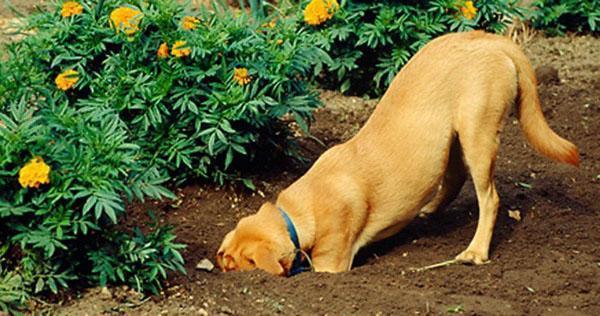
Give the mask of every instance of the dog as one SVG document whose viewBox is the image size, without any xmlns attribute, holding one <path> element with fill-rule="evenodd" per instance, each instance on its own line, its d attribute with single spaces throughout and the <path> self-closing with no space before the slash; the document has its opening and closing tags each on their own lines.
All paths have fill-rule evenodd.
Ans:
<svg viewBox="0 0 600 316">
<path fill-rule="evenodd" d="M 479 31 L 442 35 L 424 46 L 398 73 L 367 122 L 353 138 L 324 152 L 307 172 L 279 194 L 276 203 L 267 202 L 254 214 L 241 219 L 235 228 L 226 235 L 217 254 L 217 263 L 222 271 L 261 269 L 275 275 L 289 275 L 298 258 L 298 251 L 311 254 L 313 271 L 336 273 L 351 270 L 354 256 L 362 246 L 395 235 L 418 215 L 430 214 L 448 205 L 458 194 L 469 173 L 472 177 L 477 197 L 479 212 L 478 224 L 472 242 L 454 259 L 459 262 L 478 265 L 488 262 L 489 249 L 499 205 L 499 200 L 493 177 L 502 123 L 510 107 L 514 105 L 522 129 L 530 145 L 541 154 L 556 161 L 579 166 L 578 148 L 550 129 L 541 110 L 534 70 L 522 50 L 508 38 Z"/>
</svg>

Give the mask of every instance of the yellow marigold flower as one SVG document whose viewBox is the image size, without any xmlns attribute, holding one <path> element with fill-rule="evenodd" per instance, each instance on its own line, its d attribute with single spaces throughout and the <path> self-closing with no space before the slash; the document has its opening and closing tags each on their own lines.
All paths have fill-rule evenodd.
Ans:
<svg viewBox="0 0 600 316">
<path fill-rule="evenodd" d="M 185 30 L 193 30 L 197 29 L 198 23 L 201 21 L 197 18 L 192 16 L 185 16 L 182 20 L 182 28 Z"/>
<path fill-rule="evenodd" d="M 268 28 L 273 29 L 276 25 L 276 20 L 273 20 L 267 23 L 262 24 L 261 27 L 266 28 Z"/>
<path fill-rule="evenodd" d="M 166 43 L 162 43 L 159 47 L 158 51 L 157 52 L 157 56 L 160 58 L 167 58 L 169 55 L 169 49 L 167 44 Z"/>
<path fill-rule="evenodd" d="M 243 67 L 241 68 L 235 68 L 234 71 L 234 80 L 238 82 L 239 85 L 245 85 L 251 82 L 251 78 L 248 73 L 248 69 Z"/>
<path fill-rule="evenodd" d="M 304 20 L 307 24 L 312 25 L 319 25 L 332 18 L 335 12 L 339 9 L 339 5 L 337 0 L 312 0 L 307 6 L 304 10 Z"/>
<path fill-rule="evenodd" d="M 55 83 L 58 88 L 64 91 L 65 91 L 71 88 L 79 81 L 78 72 L 72 69 L 69 69 L 58 75 L 55 79 Z"/>
<path fill-rule="evenodd" d="M 42 184 L 47 184 L 50 182 L 49 179 L 50 168 L 44 161 L 41 157 L 35 157 L 19 170 L 19 177 L 18 181 L 23 188 L 29 187 L 30 188 L 38 188 Z"/>
<path fill-rule="evenodd" d="M 176 56 L 177 57 L 183 57 L 187 56 L 191 54 L 191 49 L 186 47 L 187 43 L 186 41 L 176 41 L 172 48 L 172 55 Z"/>
<path fill-rule="evenodd" d="M 112 11 L 110 15 L 111 25 L 117 32 L 122 31 L 127 35 L 131 35 L 139 30 L 139 25 L 143 17 L 143 13 L 136 9 L 129 7 L 122 6 Z"/>
<path fill-rule="evenodd" d="M 462 14 L 466 19 L 471 20 L 476 16 L 477 12 L 477 8 L 474 7 L 473 2 L 474 1 L 466 1 L 463 7 L 461 7 L 461 10 Z"/>
<path fill-rule="evenodd" d="M 68 2 L 64 2 L 62 8 L 61 13 L 62 17 L 72 17 L 70 16 L 81 14 L 83 11 L 83 6 L 81 6 L 78 2 L 72 1 L 66 1 Z"/>
<path fill-rule="evenodd" d="M 276 44 L 278 45 L 282 45 L 283 44 L 283 40 L 281 39 L 277 39 Z"/>
</svg>

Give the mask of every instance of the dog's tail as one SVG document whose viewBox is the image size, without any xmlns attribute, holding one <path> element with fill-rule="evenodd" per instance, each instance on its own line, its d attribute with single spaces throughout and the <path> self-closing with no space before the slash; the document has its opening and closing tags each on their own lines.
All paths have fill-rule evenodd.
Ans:
<svg viewBox="0 0 600 316">
<path fill-rule="evenodd" d="M 572 143 L 556 134 L 549 126 L 543 115 L 537 90 L 537 82 L 533 68 L 528 59 L 519 47 L 512 43 L 505 52 L 509 55 L 517 69 L 518 83 L 518 98 L 517 103 L 519 120 L 523 131 L 527 139 L 534 149 L 546 156 L 556 161 L 578 166 L 579 164 L 579 155 L 577 147 Z"/>
</svg>

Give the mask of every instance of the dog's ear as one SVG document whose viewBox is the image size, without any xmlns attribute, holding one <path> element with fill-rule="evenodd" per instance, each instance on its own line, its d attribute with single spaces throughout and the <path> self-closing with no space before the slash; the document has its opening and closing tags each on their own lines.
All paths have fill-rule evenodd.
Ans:
<svg viewBox="0 0 600 316">
<path fill-rule="evenodd" d="M 221 271 L 225 271 L 224 256 L 224 252 L 223 250 L 219 250 L 216 257 L 216 261 L 217 265 L 221 270 Z"/>
<path fill-rule="evenodd" d="M 257 268 L 264 270 L 271 274 L 279 276 L 284 276 L 285 272 L 284 268 L 281 264 L 273 251 L 266 247 L 259 247 L 254 254 L 253 260 Z"/>
<path fill-rule="evenodd" d="M 235 229 L 227 233 L 217 253 L 216 260 L 217 264 L 222 271 L 225 271 L 228 263 L 226 259 L 232 260 L 231 259 L 233 258 L 229 255 L 225 255 L 226 251 L 226 250 L 229 246 L 233 237 Z"/>
</svg>

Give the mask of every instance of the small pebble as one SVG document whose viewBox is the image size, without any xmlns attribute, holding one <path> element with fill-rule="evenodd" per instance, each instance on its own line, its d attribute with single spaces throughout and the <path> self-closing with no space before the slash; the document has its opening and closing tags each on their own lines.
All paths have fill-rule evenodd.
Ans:
<svg viewBox="0 0 600 316">
<path fill-rule="evenodd" d="M 200 308 L 197 313 L 199 315 L 203 316 L 207 316 L 209 315 L 207 311 L 204 308 Z"/>
<path fill-rule="evenodd" d="M 110 290 L 106 287 L 102 287 L 100 291 L 100 296 L 101 294 L 102 299 L 112 299 L 112 294 Z"/>
<path fill-rule="evenodd" d="M 521 221 L 521 217 L 520 212 L 519 210 L 508 210 L 508 216 L 513 219 L 517 221 Z"/>
<path fill-rule="evenodd" d="M 234 314 L 233 310 L 230 308 L 226 306 L 222 306 L 220 309 L 220 313 L 221 312 L 225 314 L 230 315 Z"/>
<path fill-rule="evenodd" d="M 196 269 L 210 272 L 214 269 L 214 265 L 210 260 L 205 258 L 206 259 L 202 259 L 196 266 Z"/>
</svg>

